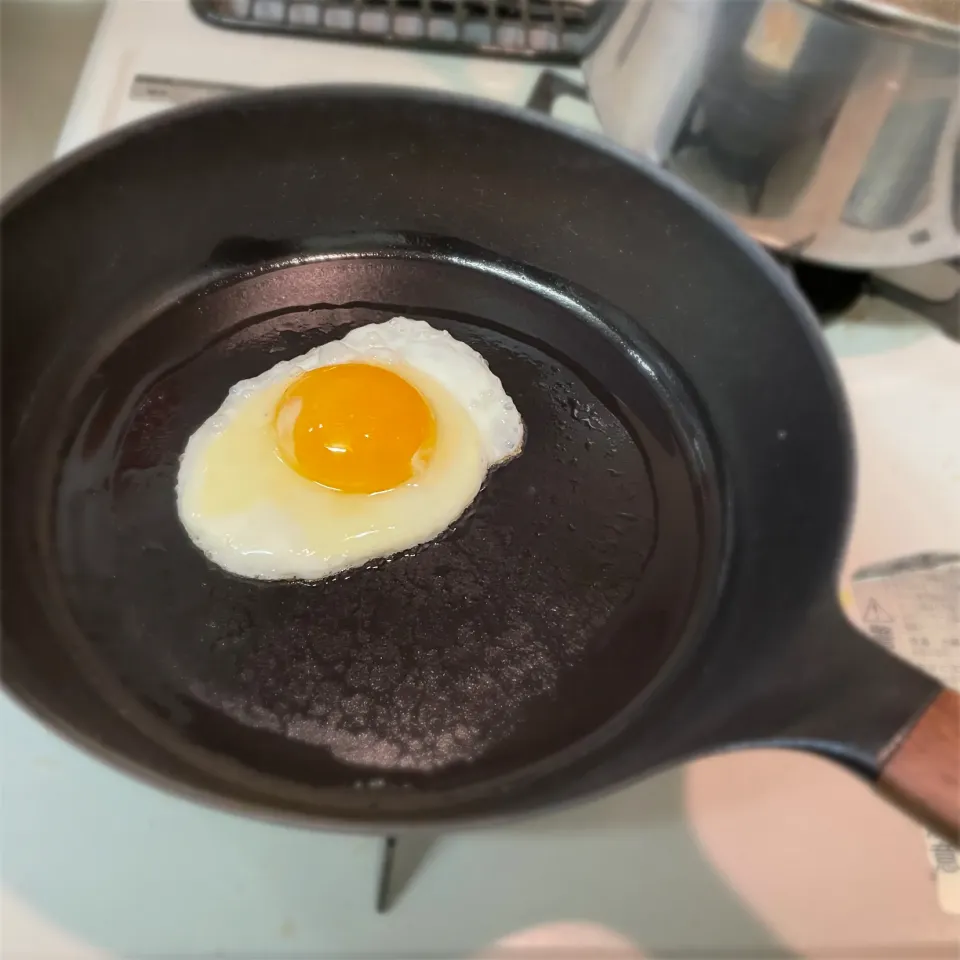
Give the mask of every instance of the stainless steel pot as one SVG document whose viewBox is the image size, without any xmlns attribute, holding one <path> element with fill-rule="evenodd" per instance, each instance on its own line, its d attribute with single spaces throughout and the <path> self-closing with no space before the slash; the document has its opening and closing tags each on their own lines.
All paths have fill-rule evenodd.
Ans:
<svg viewBox="0 0 960 960">
<path fill-rule="evenodd" d="M 676 173 L 732 216 L 753 237 L 770 248 L 838 266 L 872 268 L 910 265 L 960 255 L 960 0 L 629 0 L 584 66 L 588 92 L 607 134 Z"/>
</svg>

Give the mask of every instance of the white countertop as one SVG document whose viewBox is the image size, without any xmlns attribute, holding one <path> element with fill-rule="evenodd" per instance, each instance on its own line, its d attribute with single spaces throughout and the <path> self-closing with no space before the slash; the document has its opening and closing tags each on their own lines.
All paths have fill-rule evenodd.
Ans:
<svg viewBox="0 0 960 960">
<path fill-rule="evenodd" d="M 0 193 L 5 193 L 52 157 L 103 7 L 101 0 L 0 0 Z"/>
<path fill-rule="evenodd" d="M 372 911 L 380 841 L 266 824 L 194 805 L 135 782 L 63 743 L 4 696 L 0 702 L 3 741 L 1 955 L 7 959 L 171 956 L 265 957 L 492 957 L 537 946 L 537 956 L 719 957 L 954 957 L 960 944 L 960 921 L 940 908 L 920 830 L 852 777 L 817 758 L 761 751 L 704 760 L 574 809 L 496 830 L 447 836 L 435 843 L 402 898 L 386 917 Z M 925 329 L 895 319 L 842 328 L 830 334 L 836 351 L 863 355 L 843 362 L 863 465 L 857 520 L 848 568 L 921 549 L 960 549 L 960 453 L 943 438 L 960 435 L 959 405 L 949 388 L 959 350 Z M 0 157 L 4 190 L 51 155 L 99 11 L 99 3 L 3 0 L 3 132 Z M 887 525 L 893 486 L 902 491 L 925 491 L 908 499 L 909 524 Z M 917 429 L 913 411 L 919 410 L 928 430 Z"/>
<path fill-rule="evenodd" d="M 372 911 L 379 841 L 269 825 L 196 806 L 133 781 L 66 746 L 5 700 L 0 708 L 4 742 L 3 847 L 3 957 L 78 958 L 149 956 L 492 957 L 507 943 L 557 948 L 546 957 L 597 956 L 604 947 L 625 957 L 842 957 L 865 954 L 899 959 L 955 955 L 959 923 L 939 910 L 919 829 L 872 795 L 866 786 L 822 761 L 783 753 L 740 754 L 697 762 L 590 804 L 495 831 L 447 836 L 438 842 L 392 911 L 381 917 Z"/>
</svg>

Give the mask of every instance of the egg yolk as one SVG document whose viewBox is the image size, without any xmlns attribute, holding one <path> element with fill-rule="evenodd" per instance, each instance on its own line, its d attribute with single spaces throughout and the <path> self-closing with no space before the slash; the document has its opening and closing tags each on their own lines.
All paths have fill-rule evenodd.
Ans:
<svg viewBox="0 0 960 960">
<path fill-rule="evenodd" d="M 345 363 L 321 367 L 304 373 L 287 388 L 277 407 L 275 424 L 279 451 L 284 460 L 304 478 L 345 493 L 372 494 L 393 488 L 411 479 L 417 469 L 428 461 L 434 445 L 436 428 L 433 413 L 423 395 L 405 379 L 387 368 L 363 363 Z"/>
</svg>

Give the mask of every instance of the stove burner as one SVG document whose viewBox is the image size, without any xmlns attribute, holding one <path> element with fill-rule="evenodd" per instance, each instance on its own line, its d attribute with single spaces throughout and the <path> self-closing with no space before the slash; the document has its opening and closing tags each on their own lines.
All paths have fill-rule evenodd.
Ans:
<svg viewBox="0 0 960 960">
<path fill-rule="evenodd" d="M 784 266 L 792 272 L 801 291 L 811 304 L 821 321 L 825 323 L 840 317 L 864 296 L 876 297 L 890 302 L 936 325 L 950 338 L 960 342 L 960 283 L 954 285 L 954 293 L 915 292 L 889 273 L 874 274 L 828 267 L 797 260 L 783 260 Z M 953 261 L 941 265 L 944 270 L 952 270 L 960 276 L 960 261 Z"/>
<path fill-rule="evenodd" d="M 822 321 L 828 321 L 842 314 L 855 304 L 862 295 L 867 292 L 870 281 L 869 275 L 865 272 L 843 270 L 799 261 L 790 264 L 790 268 L 799 287 Z"/>
</svg>

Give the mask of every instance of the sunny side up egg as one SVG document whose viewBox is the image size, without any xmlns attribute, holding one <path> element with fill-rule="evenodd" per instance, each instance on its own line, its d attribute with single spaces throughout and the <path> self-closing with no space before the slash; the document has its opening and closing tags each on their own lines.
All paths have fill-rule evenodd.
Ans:
<svg viewBox="0 0 960 960">
<path fill-rule="evenodd" d="M 177 485 L 177 512 L 192 541 L 212 562 L 236 575 L 267 580 L 319 579 L 416 546 L 435 538 L 463 513 L 479 492 L 488 471 L 521 452 L 525 428 L 516 407 L 482 357 L 470 347 L 425 322 L 398 317 L 384 323 L 367 325 L 233 386 L 221 407 L 191 435 L 180 462 Z"/>
</svg>

